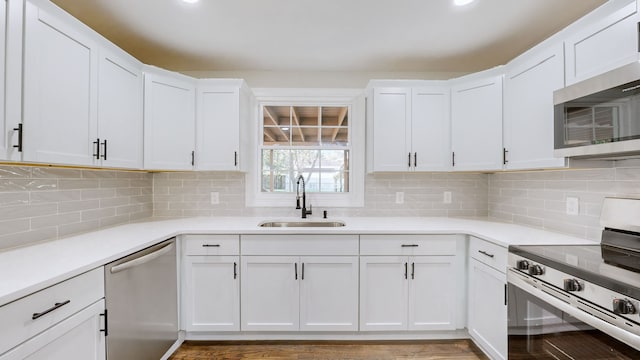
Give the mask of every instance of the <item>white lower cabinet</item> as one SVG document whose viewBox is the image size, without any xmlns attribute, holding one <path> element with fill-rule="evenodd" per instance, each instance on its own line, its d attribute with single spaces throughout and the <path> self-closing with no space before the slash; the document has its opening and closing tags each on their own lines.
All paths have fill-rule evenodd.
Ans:
<svg viewBox="0 0 640 360">
<path fill-rule="evenodd" d="M 358 283 L 358 256 L 242 256 L 242 331 L 357 331 Z"/>
<path fill-rule="evenodd" d="M 457 291 L 457 276 L 455 256 L 365 256 L 360 259 L 361 284 L 360 293 L 360 329 L 388 331 L 401 330 L 453 330 L 457 327 L 456 314 L 458 310 Z"/>
<path fill-rule="evenodd" d="M 507 282 L 506 275 L 506 249 L 475 238 L 471 238 L 468 280 L 469 287 L 468 292 L 468 330 L 471 337 L 482 350 L 492 359 L 507 359 L 507 303 L 506 286 Z"/>
<path fill-rule="evenodd" d="M 5 354 L 0 356 L 0 360 L 106 360 L 105 343 L 105 336 L 103 330 L 103 316 L 105 307 L 104 300 L 101 300 L 31 339 Z"/>
<path fill-rule="evenodd" d="M 239 256 L 186 256 L 185 261 L 184 285 L 186 293 L 185 310 L 185 331 L 240 331 L 239 292 Z"/>
</svg>

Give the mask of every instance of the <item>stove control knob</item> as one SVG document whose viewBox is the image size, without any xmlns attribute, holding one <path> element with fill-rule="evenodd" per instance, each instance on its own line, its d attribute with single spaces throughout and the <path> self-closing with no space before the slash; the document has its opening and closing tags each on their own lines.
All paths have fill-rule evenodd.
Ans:
<svg viewBox="0 0 640 360">
<path fill-rule="evenodd" d="M 615 314 L 636 314 L 637 312 L 636 306 L 629 300 L 625 299 L 614 299 L 613 302 L 613 310 Z"/>
<path fill-rule="evenodd" d="M 526 260 L 518 260 L 516 263 L 516 269 L 524 271 L 529 270 L 529 262 Z"/>
<path fill-rule="evenodd" d="M 543 275 L 544 273 L 544 268 L 540 265 L 536 264 L 529 266 L 529 274 L 532 275 Z"/>
<path fill-rule="evenodd" d="M 577 279 L 573 278 L 571 279 L 564 279 L 564 290 L 570 292 L 574 292 L 583 290 L 583 286 Z"/>
</svg>

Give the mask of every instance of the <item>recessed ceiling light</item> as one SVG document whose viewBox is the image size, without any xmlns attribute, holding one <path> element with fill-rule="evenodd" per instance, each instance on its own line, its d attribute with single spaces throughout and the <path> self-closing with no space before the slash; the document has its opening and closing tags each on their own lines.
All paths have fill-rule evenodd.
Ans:
<svg viewBox="0 0 640 360">
<path fill-rule="evenodd" d="M 183 2 L 192 4 L 195 3 L 196 3 L 200 0 L 182 0 Z"/>
<path fill-rule="evenodd" d="M 454 0 L 454 5 L 458 6 L 462 6 L 467 5 L 471 3 L 476 0 Z"/>
</svg>

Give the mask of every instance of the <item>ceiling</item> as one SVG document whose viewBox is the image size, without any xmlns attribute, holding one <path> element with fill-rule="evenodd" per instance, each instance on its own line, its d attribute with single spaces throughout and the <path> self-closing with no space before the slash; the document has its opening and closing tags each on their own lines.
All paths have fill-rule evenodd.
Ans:
<svg viewBox="0 0 640 360">
<path fill-rule="evenodd" d="M 601 0 L 480 0 L 464 7 L 454 7 L 451 0 L 202 0 L 194 5 L 177 0 L 51 0 L 143 62 L 177 71 L 309 71 L 464 72 L 476 71 L 503 64 L 605 2 Z"/>
</svg>

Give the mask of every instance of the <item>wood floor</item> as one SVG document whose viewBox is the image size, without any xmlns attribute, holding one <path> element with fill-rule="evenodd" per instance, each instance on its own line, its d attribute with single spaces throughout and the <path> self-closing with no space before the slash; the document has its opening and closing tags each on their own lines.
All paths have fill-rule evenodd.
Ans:
<svg viewBox="0 0 640 360">
<path fill-rule="evenodd" d="M 319 341 L 272 341 L 236 342 L 232 341 L 218 342 L 185 342 L 181 347 L 169 360 L 229 360 L 233 359 L 308 360 L 365 360 L 407 360 L 412 359 L 445 360 L 449 359 L 464 360 L 489 359 L 469 340 L 429 340 L 425 341 Z"/>
</svg>

